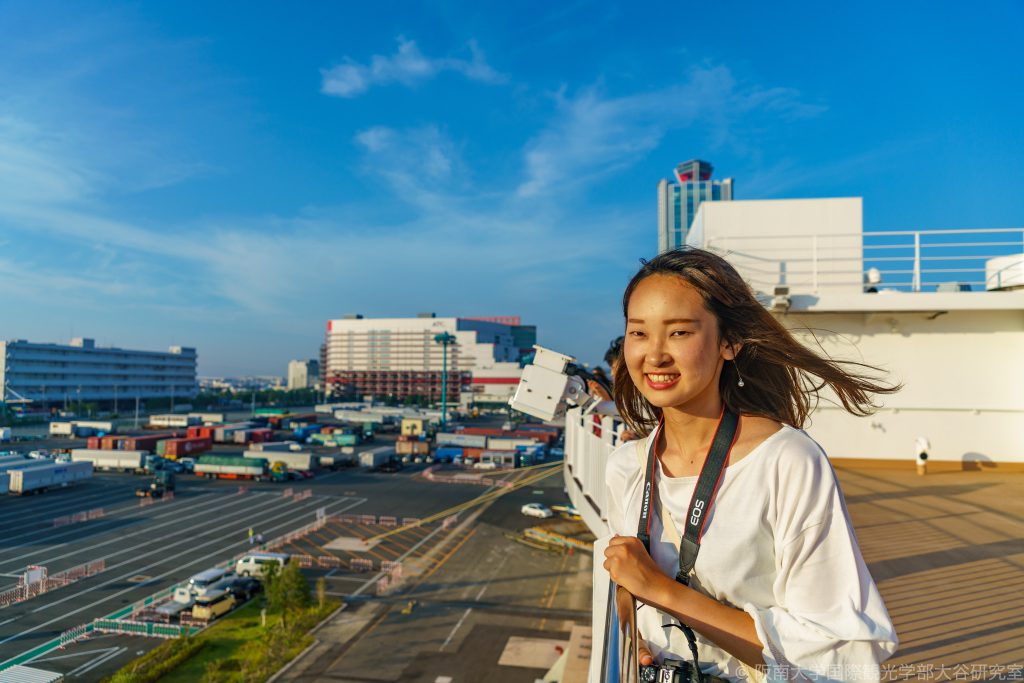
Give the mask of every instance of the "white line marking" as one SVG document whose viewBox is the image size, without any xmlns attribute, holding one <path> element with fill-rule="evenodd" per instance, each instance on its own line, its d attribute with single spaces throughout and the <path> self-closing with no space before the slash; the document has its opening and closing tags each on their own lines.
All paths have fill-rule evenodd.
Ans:
<svg viewBox="0 0 1024 683">
<path fill-rule="evenodd" d="M 36 663 L 65 659 L 83 656 L 88 654 L 105 653 L 119 649 L 115 645 L 115 647 L 71 653 L 50 657 L 38 658 L 31 660 Z"/>
<path fill-rule="evenodd" d="M 394 561 L 400 562 L 438 533 L 444 529 L 440 525 L 436 529 L 422 539 L 406 552 Z M 375 583 L 386 574 L 382 571 L 377 574 L 372 578 L 368 580 L 358 589 L 351 595 L 354 597 L 359 595 L 365 590 Z"/>
<path fill-rule="evenodd" d="M 69 611 L 60 616 L 8 637 L 0 641 L 0 645 L 58 622 L 64 619 L 108 601 L 119 597 L 123 594 L 156 582 L 160 579 L 198 563 L 210 561 L 208 555 L 192 562 L 178 566 L 171 570 L 158 575 L 147 581 L 112 594 L 75 610 Z M 76 595 L 82 595 L 108 584 L 113 583 L 160 564 L 166 560 L 135 569 L 129 573 L 83 591 L 76 593 Z M 350 505 L 341 510 L 342 513 L 366 502 L 367 498 L 360 498 Z M 221 552 L 240 546 L 245 547 L 246 541 L 239 541 L 221 549 Z M 223 540 L 219 538 L 193 547 L 192 549 L 198 549 Z M 294 520 L 266 529 L 270 531 L 293 524 Z M 321 501 L 311 500 L 312 505 L 319 505 Z M 328 504 L 327 508 L 334 504 Z"/>
<path fill-rule="evenodd" d="M 122 646 L 107 654 L 95 659 L 90 663 L 78 667 L 70 672 L 68 674 L 77 677 L 81 676 L 109 660 L 115 658 L 127 649 L 126 647 Z"/>
<path fill-rule="evenodd" d="M 2 626 L 17 620 L 20 617 L 15 617 L 2 622 L 0 622 L 0 626 Z"/>
<path fill-rule="evenodd" d="M 438 650 L 443 650 L 451 641 L 455 634 L 461 626 L 472 610 L 472 608 L 467 608 L 462 616 L 453 628 L 444 642 Z"/>
<path fill-rule="evenodd" d="M 192 543 L 195 541 L 196 534 L 193 534 L 179 541 L 172 543 L 160 543 L 156 549 L 142 554 L 137 554 L 130 559 L 117 563 L 105 568 L 105 572 L 127 565 L 131 564 L 135 561 L 151 556 L 158 553 L 164 553 L 169 550 L 176 547 Z M 226 519 L 240 517 L 244 522 L 245 526 L 251 526 L 253 518 L 251 509 L 244 509 L 237 512 L 227 515 L 220 516 L 219 520 L 222 521 Z M 81 591 L 37 608 L 31 611 L 35 613 L 48 609 L 74 598 L 86 591 Z M 237 524 L 238 520 L 210 529 L 203 529 L 204 533 L 222 530 Z M 142 570 L 161 564 L 159 562 L 131 572 L 119 578 L 127 578 L 142 573 Z M 126 551 L 118 551 L 97 559 L 104 559 L 121 554 Z M 213 542 L 224 541 L 224 535 L 213 540 Z M 95 587 L 107 585 L 115 580 L 113 579 Z M 152 540 L 147 543 L 136 547 L 152 545 Z M 310 500 L 310 503 L 319 505 L 319 501 Z M 294 507 L 286 502 L 283 507 Z M 181 530 L 186 534 L 191 533 L 186 529 Z M 144 582 L 136 585 L 144 585 L 149 582 Z M 248 502 L 243 498 L 240 502 Z M 303 507 L 308 507 L 309 503 L 303 505 Z M 276 516 L 271 519 L 278 519 Z M 288 511 L 283 514 L 287 515 Z M 133 548 L 127 550 L 133 550 Z"/>
</svg>

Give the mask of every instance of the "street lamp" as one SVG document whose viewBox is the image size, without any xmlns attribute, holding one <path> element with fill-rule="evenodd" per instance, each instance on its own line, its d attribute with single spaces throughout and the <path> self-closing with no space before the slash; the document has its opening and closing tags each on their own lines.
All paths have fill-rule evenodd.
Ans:
<svg viewBox="0 0 1024 683">
<path fill-rule="evenodd" d="M 447 417 L 447 346 L 456 342 L 456 337 L 448 332 L 444 332 L 434 337 L 434 341 L 442 345 L 443 353 L 442 378 L 442 407 L 441 430 L 445 430 Z"/>
</svg>

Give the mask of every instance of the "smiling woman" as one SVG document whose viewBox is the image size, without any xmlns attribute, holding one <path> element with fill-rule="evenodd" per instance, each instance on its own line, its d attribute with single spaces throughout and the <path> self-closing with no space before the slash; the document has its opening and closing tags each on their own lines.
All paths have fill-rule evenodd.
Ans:
<svg viewBox="0 0 1024 683">
<path fill-rule="evenodd" d="M 610 456 L 608 467 L 610 541 L 604 565 L 615 582 L 642 603 L 636 619 L 644 644 L 640 663 L 663 667 L 668 659 L 696 658 L 703 673 L 728 680 L 759 679 L 878 680 L 880 663 L 894 652 L 898 641 L 881 597 L 863 561 L 833 470 L 821 448 L 801 430 L 822 389 L 828 386 L 851 414 L 870 414 L 872 395 L 898 390 L 873 379 L 871 366 L 838 363 L 801 345 L 762 305 L 728 262 L 710 252 L 689 249 L 665 253 L 645 264 L 627 286 L 623 301 L 626 326 L 623 360 L 615 369 L 614 398 L 629 428 L 648 437 L 622 446 Z"/>
</svg>

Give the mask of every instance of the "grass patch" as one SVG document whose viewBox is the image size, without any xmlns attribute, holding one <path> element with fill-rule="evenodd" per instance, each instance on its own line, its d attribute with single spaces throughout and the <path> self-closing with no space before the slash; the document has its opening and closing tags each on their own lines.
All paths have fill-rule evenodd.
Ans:
<svg viewBox="0 0 1024 683">
<path fill-rule="evenodd" d="M 328 600 L 322 609 L 315 606 L 305 610 L 289 612 L 288 629 L 282 628 L 280 615 L 268 613 L 266 628 L 261 625 L 261 601 L 256 599 L 217 621 L 204 631 L 192 638 L 165 643 L 122 669 L 104 683 L 145 683 L 158 680 L 162 683 L 196 683 L 203 681 L 222 683 L 244 683 L 264 681 L 309 645 L 313 639 L 307 632 L 341 605 L 340 600 Z M 196 648 L 186 656 L 175 659 L 172 666 L 162 665 L 158 676 L 151 678 L 144 665 L 159 649 L 193 640 Z M 164 662 L 168 655 L 155 657 L 156 662 Z"/>
</svg>

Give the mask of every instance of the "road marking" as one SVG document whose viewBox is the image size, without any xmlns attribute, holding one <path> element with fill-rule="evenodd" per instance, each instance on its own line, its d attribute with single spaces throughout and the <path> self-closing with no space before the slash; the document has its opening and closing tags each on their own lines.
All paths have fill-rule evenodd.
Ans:
<svg viewBox="0 0 1024 683">
<path fill-rule="evenodd" d="M 189 536 L 174 543 L 160 545 L 155 549 L 149 552 L 135 555 L 133 558 L 115 564 L 105 568 L 105 572 L 130 564 L 133 562 L 155 554 L 164 552 L 175 547 L 194 542 L 196 536 Z M 83 592 L 79 592 L 49 603 L 32 610 L 33 614 L 53 607 L 76 597 Z M 129 573 L 96 586 L 96 588 L 106 585 L 116 580 L 127 579 L 144 570 L 160 564 L 158 563 L 148 565 L 140 569 L 136 569 Z M 244 518 L 251 513 L 251 509 L 245 509 L 229 515 L 224 515 L 220 517 L 221 521 L 228 518 L 234 518 L 239 516 Z M 238 521 L 227 523 L 215 528 L 214 530 L 222 530 L 230 526 L 236 525 Z M 127 551 L 119 551 L 97 559 L 103 559 L 121 554 Z M 152 545 L 152 541 L 145 544 L 138 544 L 135 548 Z M 146 585 L 152 581 L 150 580 L 138 582 L 138 585 Z M 293 505 L 286 503 L 283 505 L 277 507 L 293 508 Z M 311 501 L 302 507 L 306 507 L 310 504 L 318 504 L 319 501 Z M 244 523 L 247 527 L 252 525 L 252 520 L 249 520 Z M 213 542 L 222 541 L 223 537 L 215 539 Z M 270 499 L 275 502 L 280 501 L 280 499 Z M 210 533 L 208 528 L 204 533 Z M 183 532 L 190 533 L 187 529 Z M 240 529 L 238 533 L 242 533 Z M 133 548 L 127 550 L 133 550 Z"/>
<path fill-rule="evenodd" d="M 120 596 L 128 592 L 133 591 L 147 584 L 140 584 L 112 594 L 75 610 L 66 612 L 60 616 L 8 637 L 0 641 L 1 645 L 56 623 L 63 619 L 74 615 Z M 155 576 L 149 583 L 155 582 L 159 579 L 196 564 L 209 561 L 209 556 L 205 556 L 196 560 Z M 100 584 L 74 594 L 80 596 L 93 591 L 103 586 L 122 580 L 126 576 L 122 576 Z M 362 498 L 341 510 L 342 513 L 366 502 L 367 498 Z M 234 549 L 236 547 L 245 545 L 246 541 L 239 541 L 229 545 L 221 551 Z M 219 538 L 193 547 L 193 549 L 198 549 L 223 540 Z M 271 531 L 281 527 L 288 526 L 295 522 L 286 522 L 269 529 Z M 132 571 L 141 571 L 158 565 L 158 562 Z M 320 501 L 311 500 L 312 505 L 319 505 Z"/>
<path fill-rule="evenodd" d="M 211 503 L 216 511 L 232 507 L 239 502 L 249 502 L 241 498 L 239 498 L 237 493 L 226 497 L 215 497 L 211 500 L 192 506 L 189 511 L 195 514 L 179 515 L 177 510 L 170 512 L 166 515 L 158 515 L 149 520 L 143 520 L 144 528 L 130 533 L 120 534 L 111 539 L 60 555 L 44 559 L 34 563 L 46 566 L 51 562 L 113 543 L 138 535 L 151 533 L 153 530 L 175 525 L 183 521 L 199 516 L 206 516 L 210 514 L 206 506 L 207 502 Z M 148 545 L 148 542 L 129 547 L 121 551 L 109 554 L 101 558 L 93 558 L 89 561 L 104 559 Z M 150 526 L 146 525 L 146 521 L 154 521 L 170 515 L 173 519 L 164 523 Z M 29 553 L 18 557 L 0 561 L 3 563 L 29 557 L 33 554 Z M 275 500 L 275 497 L 267 496 L 268 500 Z M 202 509 L 199 513 L 194 511 Z"/>
<path fill-rule="evenodd" d="M 79 657 L 89 654 L 105 653 L 119 649 L 116 647 L 105 648 L 65 654 L 49 657 L 33 659 L 32 661 L 36 663 Z"/>
<path fill-rule="evenodd" d="M 416 550 L 432 537 L 444 529 L 440 525 L 436 529 L 426 536 L 415 545 L 402 555 L 397 558 L 394 562 L 400 562 Z M 354 597 L 359 595 L 365 590 L 375 583 L 386 574 L 382 571 L 376 575 L 365 583 L 351 595 Z"/>
<path fill-rule="evenodd" d="M 453 628 L 444 642 L 440 647 L 439 650 L 443 650 L 451 641 L 455 634 L 462 625 L 472 610 L 472 608 L 467 608 L 460 619 Z"/>
<path fill-rule="evenodd" d="M 2 622 L 0 622 L 0 626 L 2 626 L 17 620 L 17 619 L 21 617 L 15 617 L 6 620 Z"/>
<path fill-rule="evenodd" d="M 123 646 L 115 649 L 115 650 L 82 665 L 70 671 L 68 675 L 72 675 L 76 677 L 80 677 L 95 668 L 109 660 L 115 658 L 128 648 Z"/>
</svg>

